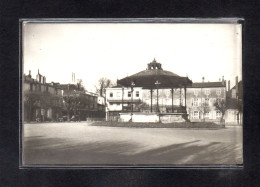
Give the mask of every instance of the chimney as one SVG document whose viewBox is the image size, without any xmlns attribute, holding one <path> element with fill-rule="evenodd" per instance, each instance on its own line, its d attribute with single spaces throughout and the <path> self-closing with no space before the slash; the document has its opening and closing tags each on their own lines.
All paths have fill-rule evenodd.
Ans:
<svg viewBox="0 0 260 187">
<path fill-rule="evenodd" d="M 39 68 L 38 70 L 38 75 L 39 73 Z"/>
<path fill-rule="evenodd" d="M 223 75 L 222 77 L 222 85 L 224 85 L 225 84 L 224 77 Z"/>
<path fill-rule="evenodd" d="M 29 70 L 29 76 L 27 76 L 31 78 L 31 70 Z"/>
<path fill-rule="evenodd" d="M 228 80 L 228 91 L 230 91 L 230 80 Z"/>
<path fill-rule="evenodd" d="M 238 95 L 238 76 L 236 76 L 236 86 L 235 84 L 236 92 L 237 97 Z"/>
<path fill-rule="evenodd" d="M 203 83 L 205 78 L 203 77 L 202 77 L 202 81 Z"/>
</svg>

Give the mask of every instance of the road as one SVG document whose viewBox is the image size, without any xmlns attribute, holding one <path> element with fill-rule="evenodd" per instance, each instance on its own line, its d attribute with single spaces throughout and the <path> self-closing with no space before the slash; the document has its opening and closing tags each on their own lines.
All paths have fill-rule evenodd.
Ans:
<svg viewBox="0 0 260 187">
<path fill-rule="evenodd" d="M 220 130 L 200 129 L 155 128 L 137 128 L 115 127 L 101 127 L 91 126 L 89 122 L 83 122 L 77 123 L 74 122 L 70 123 L 50 123 L 24 124 L 23 129 L 23 165 L 51 165 L 55 164 L 62 165 L 148 165 L 173 165 L 190 164 L 194 165 L 215 164 L 242 164 L 242 127 L 228 127 Z"/>
</svg>

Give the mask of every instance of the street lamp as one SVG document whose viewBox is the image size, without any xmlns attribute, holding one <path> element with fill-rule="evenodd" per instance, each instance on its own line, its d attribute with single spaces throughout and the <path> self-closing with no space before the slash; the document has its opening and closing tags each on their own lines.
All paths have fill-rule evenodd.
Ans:
<svg viewBox="0 0 260 187">
<path fill-rule="evenodd" d="M 158 97 L 158 88 L 161 83 L 157 80 L 155 83 L 157 90 L 157 112 L 159 112 L 159 108 Z"/>
</svg>

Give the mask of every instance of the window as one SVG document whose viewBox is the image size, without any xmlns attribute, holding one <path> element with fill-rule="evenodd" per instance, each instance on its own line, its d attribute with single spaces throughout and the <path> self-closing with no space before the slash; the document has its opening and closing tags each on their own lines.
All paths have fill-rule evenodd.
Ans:
<svg viewBox="0 0 260 187">
<path fill-rule="evenodd" d="M 216 98 L 216 102 L 218 103 L 221 102 L 221 98 Z"/>
<path fill-rule="evenodd" d="M 196 88 L 194 91 L 194 95 L 198 95 L 198 90 Z"/>
<path fill-rule="evenodd" d="M 209 95 L 210 94 L 210 90 L 208 89 L 205 90 L 205 95 Z"/>
<path fill-rule="evenodd" d="M 209 98 L 205 98 L 205 106 L 209 106 Z"/>
<path fill-rule="evenodd" d="M 198 106 L 198 100 L 199 102 L 198 98 L 195 98 L 194 101 L 194 106 Z"/>
<path fill-rule="evenodd" d="M 209 117 L 209 112 L 205 112 L 205 117 Z"/>
<path fill-rule="evenodd" d="M 221 89 L 217 89 L 216 92 L 217 95 L 220 95 L 221 93 Z"/>
<path fill-rule="evenodd" d="M 34 84 L 30 83 L 30 91 L 33 91 L 33 85 Z"/>
<path fill-rule="evenodd" d="M 198 111 L 194 111 L 193 113 L 193 117 L 196 118 L 200 117 L 199 116 L 199 112 Z"/>
<path fill-rule="evenodd" d="M 131 97 L 131 91 L 128 91 L 128 97 Z"/>
<path fill-rule="evenodd" d="M 136 97 L 139 97 L 139 91 L 136 91 Z"/>
<path fill-rule="evenodd" d="M 120 92 L 117 92 L 117 98 L 120 98 Z"/>
<path fill-rule="evenodd" d="M 219 111 L 217 111 L 216 114 L 217 117 L 221 117 L 221 112 Z"/>
<path fill-rule="evenodd" d="M 113 92 L 110 92 L 110 97 L 113 97 Z"/>
<path fill-rule="evenodd" d="M 232 89 L 232 98 L 236 98 L 236 90 L 234 89 Z"/>
</svg>

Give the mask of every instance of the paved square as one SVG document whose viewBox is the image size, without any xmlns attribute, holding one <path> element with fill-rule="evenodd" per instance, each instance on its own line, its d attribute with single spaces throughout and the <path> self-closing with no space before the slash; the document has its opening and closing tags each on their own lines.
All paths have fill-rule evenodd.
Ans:
<svg viewBox="0 0 260 187">
<path fill-rule="evenodd" d="M 91 122 L 82 122 L 78 123 L 73 122 L 69 123 L 50 123 L 24 124 L 23 129 L 23 165 L 51 165 L 55 164 L 64 165 L 135 165 L 145 165 L 149 164 L 157 165 L 172 164 L 176 165 L 187 164 L 242 164 L 242 127 L 229 127 L 217 130 L 207 129 L 154 128 L 138 128 L 116 127 L 103 127 L 91 126 Z"/>
</svg>

